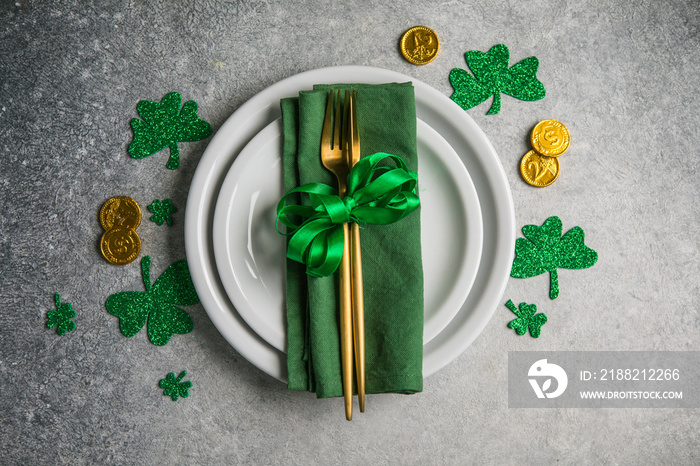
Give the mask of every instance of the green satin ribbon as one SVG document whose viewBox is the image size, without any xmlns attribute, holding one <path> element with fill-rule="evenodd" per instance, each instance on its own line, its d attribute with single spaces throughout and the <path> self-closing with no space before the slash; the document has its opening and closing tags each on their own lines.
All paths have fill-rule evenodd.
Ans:
<svg viewBox="0 0 700 466">
<path fill-rule="evenodd" d="M 348 176 L 348 194 L 341 200 L 335 188 L 321 183 L 309 183 L 289 191 L 279 202 L 277 208 L 277 232 L 291 237 L 288 243 L 287 258 L 306 264 L 306 273 L 317 278 L 332 275 L 341 263 L 344 245 L 343 223 L 356 222 L 362 224 L 387 225 L 400 220 L 418 208 L 420 203 L 416 190 L 417 174 L 408 170 L 406 164 L 399 156 L 379 152 L 364 158 L 354 165 Z M 288 197 L 294 194 L 307 195 L 310 205 L 286 205 Z M 395 166 L 378 165 L 386 160 L 394 161 Z M 288 227 L 285 234 L 279 228 L 280 223 Z"/>
</svg>

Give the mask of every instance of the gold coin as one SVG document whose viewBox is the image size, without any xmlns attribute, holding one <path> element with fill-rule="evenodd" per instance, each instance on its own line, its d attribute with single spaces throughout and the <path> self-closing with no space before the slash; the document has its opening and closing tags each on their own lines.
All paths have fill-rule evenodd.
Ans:
<svg viewBox="0 0 700 466">
<path fill-rule="evenodd" d="M 423 26 L 415 26 L 404 33 L 401 39 L 400 44 L 401 51 L 404 57 L 410 62 L 417 65 L 427 64 L 435 58 L 439 50 L 439 40 L 435 32 L 430 28 Z"/>
<path fill-rule="evenodd" d="M 532 149 L 524 155 L 521 161 L 520 168 L 521 174 L 524 180 L 529 184 L 536 187 L 545 187 L 551 185 L 558 177 L 560 169 L 560 165 L 559 160 L 555 157 L 549 157 L 543 156 Z"/>
<path fill-rule="evenodd" d="M 110 199 L 104 203 L 100 211 L 100 223 L 105 230 L 108 230 L 115 226 L 123 226 L 134 230 L 140 225 L 141 217 L 141 209 L 137 202 L 131 198 L 124 196 L 118 196 Z"/>
<path fill-rule="evenodd" d="M 122 226 L 115 226 L 104 233 L 101 239 L 101 251 L 103 255 L 110 263 L 118 265 L 124 265 L 130 263 L 140 254 L 141 242 L 139 235 L 132 229 Z"/>
<path fill-rule="evenodd" d="M 560 155 L 568 149 L 570 142 L 570 135 L 568 130 L 563 124 L 555 120 L 551 119 L 540 121 L 533 129 L 531 135 L 531 142 L 533 147 L 539 154 L 550 157 L 555 157 Z"/>
</svg>

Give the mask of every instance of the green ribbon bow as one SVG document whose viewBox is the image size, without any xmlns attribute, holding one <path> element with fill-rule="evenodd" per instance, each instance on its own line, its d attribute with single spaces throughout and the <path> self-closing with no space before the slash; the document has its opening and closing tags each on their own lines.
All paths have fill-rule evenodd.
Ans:
<svg viewBox="0 0 700 466">
<path fill-rule="evenodd" d="M 348 176 L 348 193 L 342 200 L 338 195 L 336 189 L 321 183 L 309 183 L 289 191 L 279 202 L 277 208 L 277 232 L 291 237 L 288 244 L 287 258 L 306 264 L 306 273 L 315 277 L 323 277 L 333 274 L 341 262 L 344 246 L 343 223 L 356 222 L 362 224 L 387 225 L 402 219 L 418 208 L 420 203 L 416 190 L 417 174 L 408 170 L 403 160 L 397 156 L 380 152 L 364 158 L 354 165 Z M 296 193 L 308 196 L 311 205 L 286 205 L 287 197 Z M 396 166 L 378 165 L 387 159 L 394 162 Z M 279 228 L 280 222 L 287 227 L 287 233 L 282 233 Z"/>
</svg>

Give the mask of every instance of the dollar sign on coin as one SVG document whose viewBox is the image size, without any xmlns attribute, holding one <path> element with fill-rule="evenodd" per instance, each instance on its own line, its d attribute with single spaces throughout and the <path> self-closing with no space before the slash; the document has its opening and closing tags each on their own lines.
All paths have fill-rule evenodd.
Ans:
<svg viewBox="0 0 700 466">
<path fill-rule="evenodd" d="M 427 64 L 435 58 L 439 50 L 439 40 L 435 32 L 430 28 L 423 26 L 415 26 L 404 33 L 401 39 L 400 44 L 401 51 L 404 57 L 410 62 L 417 65 Z"/>
<path fill-rule="evenodd" d="M 141 217 L 141 209 L 137 202 L 127 196 L 116 196 L 105 202 L 100 210 L 100 222 L 105 231 L 101 239 L 101 252 L 108 261 L 116 265 L 124 265 L 133 261 L 140 254 L 141 240 L 135 229 L 140 225 Z"/>
<path fill-rule="evenodd" d="M 556 157 L 562 154 L 568 149 L 570 142 L 570 135 L 568 130 L 563 124 L 555 120 L 551 119 L 540 121 L 533 129 L 531 135 L 531 141 L 533 149 L 542 155 L 549 157 Z"/>
<path fill-rule="evenodd" d="M 559 160 L 555 157 L 549 157 L 543 156 L 532 149 L 524 155 L 521 161 L 520 168 L 521 174 L 524 180 L 529 184 L 536 187 L 543 187 L 551 185 L 557 178 L 559 174 L 560 166 Z"/>
<path fill-rule="evenodd" d="M 137 257 L 140 252 L 141 244 L 140 238 L 134 230 L 123 226 L 116 226 L 104 232 L 101 242 L 101 250 L 105 258 L 110 262 L 117 265 L 124 265 L 130 263 Z"/>
</svg>

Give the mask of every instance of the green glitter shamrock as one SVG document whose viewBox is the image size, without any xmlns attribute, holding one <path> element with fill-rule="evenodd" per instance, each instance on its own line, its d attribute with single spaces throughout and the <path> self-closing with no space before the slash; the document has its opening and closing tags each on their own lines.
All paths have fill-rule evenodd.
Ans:
<svg viewBox="0 0 700 466">
<path fill-rule="evenodd" d="M 546 272 L 550 272 L 550 298 L 555 299 L 559 296 L 558 268 L 575 269 L 581 269 L 590 267 L 596 263 L 598 257 L 597 252 L 584 245 L 584 232 L 578 225 L 562 236 L 562 223 L 559 217 L 553 216 L 546 220 L 541 227 L 534 225 L 525 225 L 522 229 L 525 238 L 517 238 L 515 246 L 515 257 L 511 271 L 511 276 L 517 278 L 527 278 L 536 276 Z"/>
<path fill-rule="evenodd" d="M 148 321 L 148 337 L 153 344 L 160 346 L 167 344 L 173 334 L 187 334 L 193 330 L 193 323 L 188 313 L 175 305 L 185 306 L 196 304 L 199 300 L 191 280 L 189 269 L 185 260 L 179 260 L 170 265 L 156 281 L 151 286 L 150 277 L 150 256 L 145 256 L 141 261 L 143 279 L 146 292 L 130 291 L 120 292 L 109 296 L 105 304 L 108 312 L 120 319 L 120 330 L 127 337 L 131 337 L 137 334 Z"/>
<path fill-rule="evenodd" d="M 162 202 L 158 199 L 155 199 L 152 204 L 147 206 L 148 210 L 154 214 L 149 218 L 159 226 L 166 222 L 168 226 L 172 226 L 172 220 L 170 215 L 177 212 L 177 208 L 172 204 L 170 199 L 166 198 Z"/>
<path fill-rule="evenodd" d="M 480 51 L 470 51 L 465 53 L 466 62 L 472 72 L 473 76 L 463 69 L 456 68 L 451 70 L 449 79 L 455 91 L 450 98 L 465 110 L 480 104 L 493 95 L 494 99 L 491 107 L 487 114 L 499 114 L 501 103 L 501 92 L 521 100 L 533 101 L 545 98 L 545 90 L 543 84 L 537 79 L 536 74 L 539 64 L 538 58 L 532 56 L 525 59 L 508 68 L 509 58 L 509 51 L 506 45 L 498 44 L 485 53 Z"/>
<path fill-rule="evenodd" d="M 185 398 L 189 397 L 189 389 L 192 385 L 191 381 L 180 382 L 186 376 L 187 372 L 183 370 L 176 379 L 174 372 L 168 373 L 165 379 L 160 379 L 159 386 L 164 389 L 164 396 L 171 396 L 172 400 L 175 401 L 181 396 Z"/>
<path fill-rule="evenodd" d="M 520 335 L 524 335 L 529 328 L 531 337 L 538 338 L 540 335 L 541 327 L 547 322 L 547 318 L 545 314 L 541 313 L 537 314 L 537 308 L 535 304 L 529 305 L 523 302 L 519 306 L 519 311 L 511 300 L 509 300 L 506 304 L 506 306 L 519 317 L 508 323 L 508 327 L 515 330 Z"/>
<path fill-rule="evenodd" d="M 56 293 L 55 296 L 56 311 L 48 311 L 47 314 L 48 321 L 47 322 L 47 327 L 52 328 L 56 327 L 56 331 L 58 335 L 63 335 L 70 331 L 75 331 L 76 323 L 69 319 L 75 318 L 77 314 L 72 308 L 70 303 L 61 303 L 61 299 L 60 294 Z"/>
<path fill-rule="evenodd" d="M 180 162 L 178 142 L 188 142 L 201 140 L 209 136 L 212 132 L 211 125 L 198 117 L 198 107 L 196 102 L 189 100 L 181 108 L 182 96 L 177 92 L 172 92 L 165 95 L 160 103 L 143 100 L 137 104 L 137 111 L 142 120 L 136 118 L 132 119 L 130 123 L 134 133 L 134 138 L 128 149 L 129 154 L 134 158 L 139 159 L 147 157 L 156 153 L 167 147 L 170 147 L 170 156 L 166 165 L 167 169 L 177 169 Z"/>
</svg>

